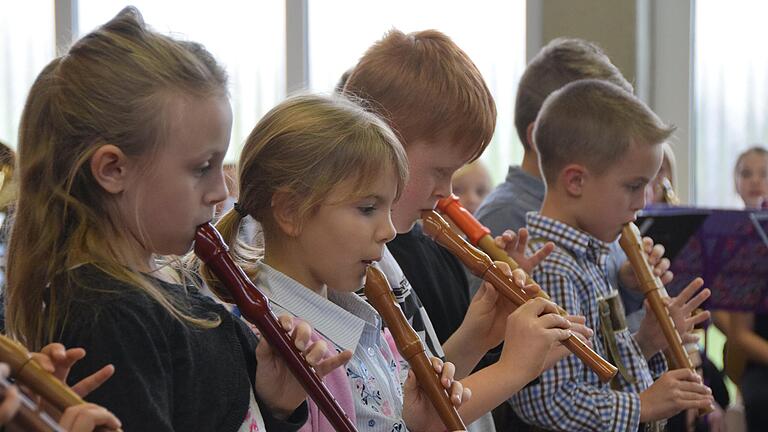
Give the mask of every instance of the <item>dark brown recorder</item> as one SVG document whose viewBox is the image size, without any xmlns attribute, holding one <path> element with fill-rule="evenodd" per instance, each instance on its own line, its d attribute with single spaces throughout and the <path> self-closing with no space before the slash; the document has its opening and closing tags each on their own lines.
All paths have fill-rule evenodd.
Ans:
<svg viewBox="0 0 768 432">
<path fill-rule="evenodd" d="M 668 349 L 665 353 L 672 369 L 687 368 L 696 371 L 684 347 L 680 336 L 670 315 L 662 296 L 666 291 L 659 277 L 654 274 L 646 258 L 639 229 L 632 221 L 624 225 L 619 242 L 626 255 L 637 278 L 641 289 L 659 323 L 662 332 L 668 344 Z M 710 413 L 714 408 L 710 406 L 710 409 L 698 412 L 700 415 Z"/>
<path fill-rule="evenodd" d="M 425 391 L 448 431 L 466 430 L 466 427 L 451 401 L 425 352 L 425 347 L 416 333 L 408 323 L 394 296 L 384 275 L 376 268 L 369 266 L 366 272 L 366 280 L 364 290 L 365 296 L 382 317 L 386 325 L 392 334 L 398 349 L 413 371 L 421 388 Z"/>
<path fill-rule="evenodd" d="M 424 232 L 435 241 L 453 253 L 475 275 L 490 283 L 503 295 L 518 307 L 537 296 L 530 294 L 516 285 L 513 280 L 494 264 L 486 254 L 474 247 L 453 231 L 445 220 L 434 211 L 424 211 L 422 217 Z M 562 343 L 596 373 L 602 382 L 608 382 L 617 372 L 617 368 L 601 357 L 576 336 L 572 334 Z"/>
<path fill-rule="evenodd" d="M 210 269 L 223 284 L 231 295 L 244 317 L 258 328 L 262 335 L 287 364 L 289 368 L 332 425 L 336 431 L 352 432 L 357 429 L 313 369 L 306 361 L 281 325 L 269 306 L 269 300 L 250 280 L 240 267 L 236 265 L 229 255 L 227 247 L 218 231 L 210 223 L 199 226 L 195 238 L 194 252 Z"/>
<path fill-rule="evenodd" d="M 5 336 L 0 335 L 0 362 L 8 364 L 11 376 L 15 379 L 17 384 L 22 384 L 38 395 L 55 409 L 61 412 L 72 406 L 85 403 L 85 401 L 70 388 L 39 365 L 31 356 L 27 349 L 19 343 Z M 13 419 L 27 430 L 44 431 L 58 431 L 63 429 L 55 424 L 51 425 L 51 417 L 34 406 L 22 402 L 18 418 Z M 99 427 L 98 431 L 105 431 L 110 429 Z"/>
</svg>

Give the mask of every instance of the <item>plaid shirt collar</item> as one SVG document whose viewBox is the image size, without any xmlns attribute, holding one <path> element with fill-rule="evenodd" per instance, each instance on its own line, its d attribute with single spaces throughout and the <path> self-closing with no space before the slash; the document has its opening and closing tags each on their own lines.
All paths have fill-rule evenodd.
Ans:
<svg viewBox="0 0 768 432">
<path fill-rule="evenodd" d="M 608 243 L 602 241 L 587 233 L 560 221 L 542 215 L 536 212 L 529 212 L 526 216 L 530 238 L 535 239 L 541 238 L 553 242 L 559 247 L 578 259 L 586 259 L 598 265 L 604 262 L 610 251 Z"/>
</svg>

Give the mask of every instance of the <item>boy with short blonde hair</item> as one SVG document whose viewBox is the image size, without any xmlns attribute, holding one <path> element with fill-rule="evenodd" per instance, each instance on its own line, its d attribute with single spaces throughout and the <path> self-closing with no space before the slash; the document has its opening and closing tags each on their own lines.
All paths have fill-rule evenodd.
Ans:
<svg viewBox="0 0 768 432">
<path fill-rule="evenodd" d="M 624 224 L 633 220 L 644 205 L 644 187 L 655 175 L 661 163 L 663 143 L 675 129 L 666 125 L 641 101 L 620 87 L 601 80 L 581 80 L 569 84 L 551 94 L 544 104 L 535 123 L 533 136 L 547 190 L 540 213 L 528 213 L 527 220 L 530 236 L 536 240 L 535 248 L 545 241 L 555 242 L 556 248 L 533 272 L 533 277 L 555 302 L 570 312 L 587 316 L 587 326 L 595 329 L 594 348 L 601 355 L 618 363 L 620 372 L 610 385 L 600 383 L 596 375 L 574 357 L 568 357 L 541 375 L 540 380 L 512 397 L 511 402 L 516 413 L 527 423 L 550 430 L 575 431 L 636 431 L 643 423 L 646 430 L 658 430 L 665 419 L 685 409 L 708 408 L 712 402 L 710 391 L 691 370 L 683 369 L 665 373 L 654 383 L 653 376 L 663 372 L 666 366 L 660 351 L 666 347 L 662 338 L 631 334 L 621 322 L 624 313 L 611 314 L 607 308 L 609 296 L 614 295 L 606 276 L 608 245 L 617 238 Z M 687 302 L 674 316 L 677 328 L 687 329 L 691 322 L 688 316 L 696 302 Z M 686 288 L 684 297 L 702 287 L 698 278 Z M 696 298 L 708 296 L 707 291 Z"/>
</svg>

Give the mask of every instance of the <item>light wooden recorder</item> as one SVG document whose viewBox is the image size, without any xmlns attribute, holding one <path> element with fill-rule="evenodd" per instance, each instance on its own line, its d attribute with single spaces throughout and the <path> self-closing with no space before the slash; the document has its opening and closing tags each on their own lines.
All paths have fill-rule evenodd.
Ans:
<svg viewBox="0 0 768 432">
<path fill-rule="evenodd" d="M 15 379 L 17 384 L 23 384 L 61 413 L 69 407 L 85 403 L 86 402 L 69 387 L 40 366 L 31 356 L 25 347 L 16 341 L 0 334 L 0 361 L 9 365 L 11 377 Z M 34 412 L 34 407 L 28 406 L 20 410 L 20 422 L 25 424 L 27 428 L 45 431 L 52 431 L 63 430 L 59 427 L 51 427 L 48 415 L 43 416 L 41 411 Z M 105 428 L 98 428 L 99 431 L 112 430 Z M 36 420 L 35 413 L 41 418 Z"/>
<path fill-rule="evenodd" d="M 484 252 L 494 261 L 505 262 L 513 270 L 520 268 L 519 264 L 510 257 L 505 250 L 497 246 L 491 234 L 490 229 L 483 225 L 467 210 L 462 205 L 456 195 L 452 194 L 450 196 L 439 200 L 437 204 L 437 209 L 441 212 L 465 234 L 469 242 Z M 535 296 L 551 300 L 550 296 L 544 290 L 539 290 Z M 526 285 L 536 284 L 530 275 L 526 272 Z M 558 305 L 557 306 L 558 313 L 563 316 L 568 316 L 568 312 Z"/>
<path fill-rule="evenodd" d="M 646 258 L 639 229 L 632 221 L 624 225 L 619 241 L 638 280 L 640 288 L 648 302 L 652 312 L 656 316 L 663 334 L 668 344 L 668 349 L 664 352 L 670 364 L 671 369 L 678 369 L 687 368 L 696 371 L 685 349 L 678 331 L 666 305 L 663 298 L 666 291 L 659 277 L 654 274 Z M 711 406 L 709 409 L 699 411 L 699 415 L 707 414 L 715 409 Z"/>
<path fill-rule="evenodd" d="M 366 273 L 364 292 L 367 299 L 382 317 L 393 337 L 400 353 L 409 364 L 414 373 L 419 384 L 425 392 L 442 420 L 447 430 L 452 431 L 466 430 L 466 427 L 451 401 L 425 352 L 425 347 L 416 333 L 408 323 L 394 296 L 384 275 L 376 267 L 368 266 Z"/>
<path fill-rule="evenodd" d="M 499 293 L 503 295 L 518 307 L 535 297 L 521 288 L 508 276 L 483 252 L 474 247 L 463 238 L 454 232 L 443 218 L 434 211 L 426 211 L 422 213 L 423 228 L 425 233 L 438 243 L 449 250 L 467 266 L 472 273 L 493 285 Z M 572 335 L 561 343 L 564 345 L 594 371 L 602 382 L 608 382 L 617 372 L 617 368 L 604 359 L 594 351 L 575 335 Z"/>
</svg>

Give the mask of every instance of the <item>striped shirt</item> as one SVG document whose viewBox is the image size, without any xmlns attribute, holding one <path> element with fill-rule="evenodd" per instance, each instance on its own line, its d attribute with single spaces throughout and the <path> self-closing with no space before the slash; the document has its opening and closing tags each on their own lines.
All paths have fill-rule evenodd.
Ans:
<svg viewBox="0 0 768 432">
<path fill-rule="evenodd" d="M 576 357 L 572 355 L 560 361 L 551 369 L 542 374 L 538 382 L 528 386 L 512 397 L 510 401 L 516 413 L 526 422 L 549 430 L 570 431 L 637 431 L 639 426 L 640 406 L 639 394 L 653 384 L 653 377 L 665 372 L 666 364 L 662 355 L 658 354 L 646 361 L 637 343 L 628 329 L 615 333 L 619 356 L 629 372 L 630 381 L 618 374 L 611 385 L 601 383 L 596 375 Z M 613 289 L 606 275 L 609 245 L 588 234 L 563 223 L 532 212 L 527 215 L 528 230 L 535 241 L 531 248 L 540 248 L 546 240 L 554 242 L 556 247 L 553 253 L 535 269 L 532 276 L 551 297 L 554 301 L 572 314 L 586 316 L 586 325 L 595 331 L 592 343 L 595 351 L 603 357 L 609 358 L 600 324 L 598 299 L 610 295 Z"/>
<path fill-rule="evenodd" d="M 394 356 L 383 336 L 381 319 L 375 309 L 353 293 L 346 293 L 329 290 L 327 299 L 305 287 L 293 279 L 260 261 L 256 283 L 269 299 L 272 308 L 276 314 L 287 313 L 302 319 L 339 351 L 347 349 L 353 352 L 353 357 L 345 366 L 354 401 L 357 430 L 369 432 L 407 432 L 402 418 L 403 402 L 402 386 L 405 378 L 397 365 L 399 358 Z"/>
</svg>

